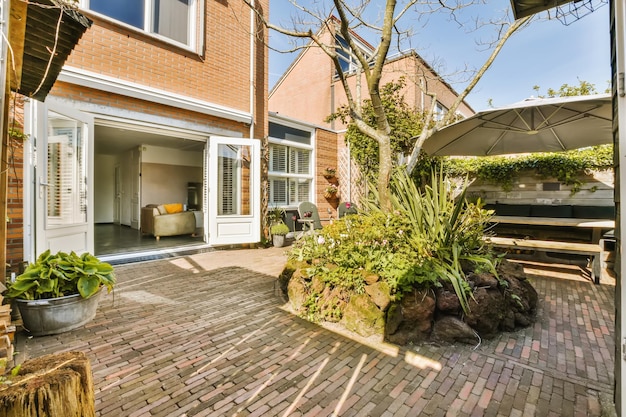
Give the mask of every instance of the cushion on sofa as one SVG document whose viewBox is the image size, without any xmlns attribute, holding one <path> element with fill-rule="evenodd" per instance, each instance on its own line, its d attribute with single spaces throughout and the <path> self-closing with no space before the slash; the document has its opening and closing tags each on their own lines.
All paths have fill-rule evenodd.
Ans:
<svg viewBox="0 0 626 417">
<path fill-rule="evenodd" d="M 533 205 L 531 208 L 531 217 L 541 217 L 564 218 L 572 218 L 572 205 Z"/>
<path fill-rule="evenodd" d="M 505 204 L 497 203 L 495 206 L 495 214 L 503 216 L 511 216 L 528 217 L 530 216 L 531 206 L 528 204 Z"/>
<path fill-rule="evenodd" d="M 174 203 L 170 204 L 165 204 L 163 205 L 167 213 L 168 214 L 172 214 L 176 213 L 183 212 L 183 204 L 179 203 Z"/>
<path fill-rule="evenodd" d="M 573 217 L 576 218 L 599 219 L 615 219 L 615 206 L 583 206 L 573 205 Z"/>
<path fill-rule="evenodd" d="M 158 205 L 157 208 L 159 214 L 162 215 L 167 214 L 167 209 L 166 211 L 165 205 Z"/>
</svg>

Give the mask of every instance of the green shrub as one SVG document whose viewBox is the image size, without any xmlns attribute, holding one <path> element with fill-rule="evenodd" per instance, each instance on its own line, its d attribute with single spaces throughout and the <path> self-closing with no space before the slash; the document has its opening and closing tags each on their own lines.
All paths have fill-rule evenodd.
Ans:
<svg viewBox="0 0 626 417">
<path fill-rule="evenodd" d="M 290 232 L 289 228 L 285 223 L 281 222 L 275 224 L 270 227 L 270 233 L 273 235 L 286 235 Z"/>
<path fill-rule="evenodd" d="M 330 286 L 339 286 L 361 294 L 365 286 L 365 275 L 375 273 L 388 283 L 393 293 L 398 298 L 415 287 L 440 286 L 442 280 L 450 282 L 461 299 L 463 308 L 467 309 L 468 286 L 461 266 L 462 262 L 470 262 L 495 272 L 494 259 L 483 244 L 482 237 L 491 214 L 477 205 L 468 203 L 464 197 L 464 191 L 455 199 L 455 191 L 443 176 L 434 174 L 432 184 L 420 192 L 405 171 L 399 171 L 394 174 L 391 185 L 393 211 L 385 212 L 378 207 L 376 192 L 359 215 L 342 218 L 325 227 L 315 235 L 306 235 L 296 243 L 290 253 L 291 259 L 306 262 L 310 265 L 308 275 L 317 277 Z"/>
</svg>

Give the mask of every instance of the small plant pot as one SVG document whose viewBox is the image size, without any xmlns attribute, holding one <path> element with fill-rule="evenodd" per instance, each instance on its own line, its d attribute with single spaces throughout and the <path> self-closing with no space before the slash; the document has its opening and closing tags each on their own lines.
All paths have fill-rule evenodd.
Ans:
<svg viewBox="0 0 626 417">
<path fill-rule="evenodd" d="M 325 194 L 324 192 L 324 197 L 327 199 L 331 200 L 332 199 L 336 199 L 338 197 L 337 194 L 338 193 L 330 193 L 326 192 Z"/>
<path fill-rule="evenodd" d="M 16 299 L 25 329 L 34 336 L 52 335 L 69 331 L 78 328 L 91 321 L 95 317 L 101 290 L 86 300 L 79 294 L 56 298 L 35 300 L 28 300 Z"/>
<path fill-rule="evenodd" d="M 273 246 L 276 247 L 283 247 L 285 244 L 285 235 L 274 235 L 272 236 L 273 242 Z"/>
<path fill-rule="evenodd" d="M 335 177 L 335 174 L 334 174 L 327 173 L 323 174 L 323 177 L 328 180 L 329 179 L 331 179 Z"/>
</svg>

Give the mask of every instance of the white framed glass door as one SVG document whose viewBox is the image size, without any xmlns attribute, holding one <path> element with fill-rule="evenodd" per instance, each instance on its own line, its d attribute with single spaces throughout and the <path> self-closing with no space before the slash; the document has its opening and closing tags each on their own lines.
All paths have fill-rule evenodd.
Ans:
<svg viewBox="0 0 626 417">
<path fill-rule="evenodd" d="M 261 213 L 260 172 L 260 141 L 256 139 L 247 139 L 220 137 L 211 137 L 209 141 L 209 148 L 205 184 L 208 184 L 208 209 L 205 213 L 205 226 L 208 222 L 208 241 L 210 245 L 253 243 L 260 242 Z"/>
<path fill-rule="evenodd" d="M 57 105 L 52 102 L 41 103 L 33 100 L 31 110 L 35 116 L 32 135 L 35 142 L 36 161 L 35 174 L 35 255 L 49 249 L 53 252 L 62 251 L 74 251 L 79 254 L 94 251 L 93 191 L 93 116 Z"/>
</svg>

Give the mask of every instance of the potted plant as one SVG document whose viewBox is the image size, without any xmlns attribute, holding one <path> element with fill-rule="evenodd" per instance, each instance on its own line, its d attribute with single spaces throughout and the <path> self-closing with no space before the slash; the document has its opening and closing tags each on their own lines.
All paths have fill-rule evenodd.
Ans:
<svg viewBox="0 0 626 417">
<path fill-rule="evenodd" d="M 334 178 L 336 174 L 336 168 L 332 167 L 326 167 L 323 173 L 324 178 L 329 179 Z"/>
<path fill-rule="evenodd" d="M 88 253 L 81 254 L 59 252 L 53 255 L 48 249 L 38 257 L 35 263 L 29 264 L 23 273 L 9 283 L 6 297 L 16 301 L 25 327 L 31 334 L 37 336 L 61 333 L 81 326 L 92 320 L 95 316 L 101 289 L 105 286 L 110 293 L 116 282 L 112 266 Z"/>
<path fill-rule="evenodd" d="M 328 199 L 334 198 L 336 197 L 338 192 L 338 188 L 337 185 L 333 184 L 329 185 L 331 186 L 326 187 L 324 193 L 324 197 Z"/>
<path fill-rule="evenodd" d="M 285 237 L 290 231 L 288 227 L 284 222 L 280 222 L 275 224 L 271 226 L 270 231 L 272 235 L 273 245 L 276 247 L 283 247 L 285 243 Z"/>
<path fill-rule="evenodd" d="M 285 214 L 285 210 L 283 208 L 277 207 L 273 207 L 268 210 L 267 218 L 270 225 L 271 226 L 283 222 L 283 218 Z"/>
</svg>

